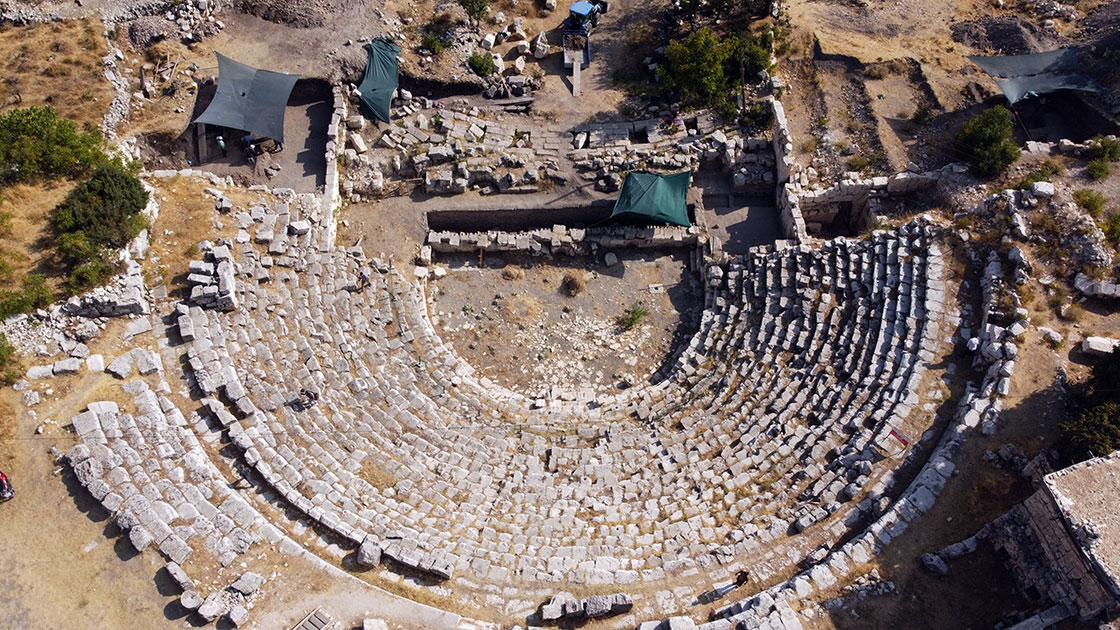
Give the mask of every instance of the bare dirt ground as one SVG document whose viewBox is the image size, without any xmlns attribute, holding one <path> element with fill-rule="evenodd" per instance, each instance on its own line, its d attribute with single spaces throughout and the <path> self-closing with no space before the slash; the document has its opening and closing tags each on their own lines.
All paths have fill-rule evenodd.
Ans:
<svg viewBox="0 0 1120 630">
<path fill-rule="evenodd" d="M 495 382 L 530 394 L 544 396 L 559 383 L 569 384 L 561 388 L 573 392 L 585 389 L 612 391 L 647 380 L 662 365 L 674 345 L 694 332 L 698 321 L 699 300 L 702 295 L 697 279 L 687 271 L 683 254 L 618 252 L 620 262 L 608 268 L 600 259 L 559 258 L 550 262 L 511 256 L 486 256 L 480 268 L 477 256 L 440 257 L 440 262 L 448 264 L 449 274 L 434 285 L 430 309 L 442 334 L 471 365 Z M 618 320 L 634 303 L 650 311 L 637 327 L 627 331 Z M 565 274 L 583 278 L 587 289 L 570 297 L 563 286 Z"/>
</svg>

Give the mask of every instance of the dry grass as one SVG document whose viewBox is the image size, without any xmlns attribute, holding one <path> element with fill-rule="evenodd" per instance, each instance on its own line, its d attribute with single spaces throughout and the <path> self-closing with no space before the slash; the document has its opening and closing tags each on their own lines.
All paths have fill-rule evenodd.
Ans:
<svg viewBox="0 0 1120 630">
<path fill-rule="evenodd" d="M 506 265 L 502 271 L 502 277 L 507 280 L 520 280 L 525 277 L 525 273 L 523 269 L 514 265 Z"/>
<path fill-rule="evenodd" d="M 177 296 L 185 292 L 187 272 L 189 261 L 198 257 L 195 247 L 200 241 L 232 236 L 236 233 L 236 226 L 231 218 L 223 217 L 223 227 L 219 230 L 215 221 L 218 217 L 214 204 L 214 198 L 204 192 L 205 184 L 198 180 L 177 176 L 157 183 L 155 194 L 160 206 L 160 213 L 152 229 L 151 248 L 146 265 L 146 270 L 153 278 L 159 276 L 168 286 L 170 295 Z M 230 194 L 231 199 L 238 205 L 237 196 Z"/>
<path fill-rule="evenodd" d="M 113 97 L 113 90 L 103 73 L 101 59 L 108 53 L 99 22 L 92 19 L 76 21 L 0 27 L 0 111 L 15 107 L 25 107 L 33 105 L 51 105 L 65 118 L 75 121 L 80 126 L 98 126 Z"/>
<path fill-rule="evenodd" d="M 189 66 L 194 63 L 205 69 L 214 66 L 213 55 L 208 44 L 198 46 L 193 50 L 176 41 L 162 41 L 152 46 L 142 55 L 135 55 L 140 64 L 151 63 L 157 66 L 170 63 L 180 62 L 167 82 L 161 81 L 154 73 L 147 76 L 153 77 L 154 94 L 142 103 L 142 107 L 133 110 L 128 119 L 122 122 L 118 132 L 122 135 L 140 135 L 155 134 L 166 135 L 173 139 L 178 136 L 188 125 L 195 98 L 194 92 L 190 88 L 195 84 L 188 71 Z M 204 76 L 206 71 L 200 71 Z"/>
<path fill-rule="evenodd" d="M 371 457 L 367 457 L 362 463 L 358 475 L 362 479 L 371 485 L 381 490 L 393 487 L 398 481 L 398 479 L 377 466 L 374 462 L 375 458 Z"/>
<path fill-rule="evenodd" d="M 54 248 L 54 239 L 48 221 L 49 212 L 66 197 L 75 184 L 70 182 L 49 182 L 37 184 L 20 184 L 8 187 L 0 191 L 0 212 L 11 213 L 11 231 L 0 243 L 0 254 L 12 267 L 12 274 L 6 278 L 0 278 L 0 289 L 17 289 L 20 285 L 20 280 L 28 273 L 38 273 L 46 277 L 50 287 L 57 292 L 66 282 L 66 268 L 60 264 Z"/>
<path fill-rule="evenodd" d="M 582 270 L 565 272 L 561 285 L 562 290 L 568 297 L 575 297 L 584 291 L 587 287 L 585 276 Z"/>
</svg>

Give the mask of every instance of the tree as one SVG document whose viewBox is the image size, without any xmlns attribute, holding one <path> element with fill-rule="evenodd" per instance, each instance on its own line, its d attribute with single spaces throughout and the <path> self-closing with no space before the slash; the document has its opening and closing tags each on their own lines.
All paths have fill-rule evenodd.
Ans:
<svg viewBox="0 0 1120 630">
<path fill-rule="evenodd" d="M 1120 350 L 1116 350 L 1102 358 L 1093 366 L 1091 375 L 1081 395 L 1088 410 L 1077 417 L 1060 425 L 1064 437 L 1063 448 L 1066 456 L 1075 461 L 1081 461 L 1090 457 L 1108 454 L 1120 448 Z"/>
<path fill-rule="evenodd" d="M 1106 455 L 1120 448 L 1120 402 L 1110 401 L 1095 406 L 1075 419 L 1062 423 L 1061 428 L 1065 438 L 1065 447 L 1069 456 L 1078 462 L 1094 456 Z"/>
<path fill-rule="evenodd" d="M 147 218 L 141 213 L 148 201 L 148 193 L 133 173 L 124 165 L 116 161 L 109 161 L 95 171 L 89 179 L 75 188 L 66 199 L 52 210 L 50 219 L 57 236 L 59 252 L 71 269 L 69 285 L 74 293 L 105 282 L 115 269 L 110 250 L 124 247 L 147 226 Z"/>
<path fill-rule="evenodd" d="M 120 163 L 112 161 L 97 169 L 89 179 L 75 188 L 66 199 L 52 210 L 51 221 L 60 238 L 60 242 L 73 241 L 84 241 L 80 247 L 65 248 L 76 255 L 70 258 L 88 257 L 91 249 L 125 247 L 146 225 L 146 219 L 141 213 L 148 201 L 148 193 L 137 178 Z"/>
<path fill-rule="evenodd" d="M 493 59 L 489 54 L 474 52 L 468 59 L 468 65 L 473 72 L 480 76 L 488 76 L 494 72 L 494 64 Z"/>
<path fill-rule="evenodd" d="M 954 140 L 955 147 L 966 155 L 976 173 L 988 177 L 996 175 L 1019 159 L 1021 151 L 1012 138 L 1013 124 L 1010 111 L 1002 106 L 995 106 L 974 117 L 964 125 Z"/>
<path fill-rule="evenodd" d="M 13 109 L 0 117 L 0 183 L 26 182 L 40 178 L 75 177 L 86 174 L 107 160 L 101 150 L 103 142 L 100 133 L 95 130 L 78 132 L 73 122 L 61 118 L 53 108 L 48 106 L 37 106 L 27 108 Z"/>
<path fill-rule="evenodd" d="M 706 28 L 692 33 L 682 41 L 672 40 L 665 51 L 666 63 L 658 68 L 661 82 L 669 89 L 677 89 L 685 102 L 696 105 L 709 106 L 717 104 L 725 97 L 730 85 L 725 69 L 725 64 L 735 52 L 735 43 L 721 40 Z"/>
<path fill-rule="evenodd" d="M 489 10 L 490 0 L 459 0 L 460 5 L 463 7 L 469 17 L 475 20 L 480 20 L 485 17 Z"/>
</svg>

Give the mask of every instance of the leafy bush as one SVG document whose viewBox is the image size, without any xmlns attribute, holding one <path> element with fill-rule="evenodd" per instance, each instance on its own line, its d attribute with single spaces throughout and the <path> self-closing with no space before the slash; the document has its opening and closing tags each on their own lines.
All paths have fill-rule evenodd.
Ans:
<svg viewBox="0 0 1120 630">
<path fill-rule="evenodd" d="M 966 123 L 954 139 L 955 147 L 966 155 L 976 173 L 989 177 L 1000 173 L 1019 158 L 1021 151 L 1012 139 L 1013 124 L 1010 111 L 1002 106 L 995 106 L 976 116 Z"/>
<path fill-rule="evenodd" d="M 39 178 L 77 177 L 85 174 L 107 161 L 102 150 L 102 136 L 95 130 L 78 132 L 73 122 L 60 118 L 55 110 L 48 106 L 34 106 L 29 108 L 14 109 L 0 116 L 0 184 L 31 181 Z"/>
<path fill-rule="evenodd" d="M 768 104 L 757 102 L 750 105 L 743 110 L 739 123 L 741 127 L 754 131 L 762 131 L 769 130 L 775 122 L 773 110 Z"/>
<path fill-rule="evenodd" d="M 437 55 L 443 52 L 445 45 L 443 40 L 448 31 L 463 21 L 457 21 L 448 13 L 444 12 L 433 16 L 432 20 L 425 25 L 421 37 L 420 47 L 428 50 Z"/>
<path fill-rule="evenodd" d="M 66 199 L 52 210 L 50 218 L 53 226 L 60 235 L 79 235 L 94 249 L 123 247 L 148 225 L 146 219 L 141 213 L 148 201 L 148 194 L 137 177 L 119 162 L 109 162 L 97 169 L 89 179 L 75 188 Z M 81 256 L 88 256 L 88 251 L 83 250 Z M 81 262 L 72 258 L 69 262 Z"/>
<path fill-rule="evenodd" d="M 884 64 L 873 64 L 866 67 L 865 66 L 864 73 L 867 78 L 875 80 L 880 80 L 885 78 L 888 74 L 888 67 Z"/>
<path fill-rule="evenodd" d="M 1104 159 L 1111 162 L 1120 161 L 1120 140 L 1110 139 L 1099 135 L 1093 138 L 1093 143 L 1088 152 L 1089 159 Z"/>
<path fill-rule="evenodd" d="M 1120 448 L 1120 351 L 1114 351 L 1094 364 L 1087 386 L 1079 394 L 1087 410 L 1075 418 L 1061 424 L 1065 455 L 1075 461 L 1110 453 Z"/>
<path fill-rule="evenodd" d="M 730 85 L 725 70 L 725 63 L 731 58 L 734 51 L 734 44 L 720 39 L 706 28 L 692 33 L 683 40 L 671 40 L 665 52 L 666 63 L 658 67 L 661 83 L 669 89 L 676 89 L 685 103 L 703 106 L 715 105 L 723 99 Z"/>
<path fill-rule="evenodd" d="M 850 171 L 861 172 L 870 166 L 868 159 L 861 155 L 853 155 L 847 159 L 847 166 Z"/>
<path fill-rule="evenodd" d="M 427 50 L 436 55 L 442 53 L 444 49 L 444 45 L 439 36 L 431 32 L 427 31 L 423 33 L 421 38 L 420 47 Z"/>
<path fill-rule="evenodd" d="M 1076 204 L 1093 216 L 1097 216 L 1103 208 L 1106 201 L 1105 197 L 1099 192 L 1091 189 L 1080 189 L 1074 192 L 1073 198 Z"/>
<path fill-rule="evenodd" d="M 1063 169 L 1053 161 L 1047 160 L 1036 169 L 1030 173 L 1017 184 L 1016 188 L 1021 189 L 1029 189 L 1035 183 L 1049 180 L 1052 176 L 1060 174 Z"/>
<path fill-rule="evenodd" d="M 1114 247 L 1120 247 L 1120 215 L 1112 215 L 1104 223 L 1102 230 L 1107 238 Z"/>
<path fill-rule="evenodd" d="M 28 274 L 21 280 L 21 289 L 0 291 L 0 318 L 5 318 L 11 315 L 30 311 L 39 308 L 44 308 L 53 301 L 53 294 L 47 285 L 44 277 L 38 274 Z"/>
<path fill-rule="evenodd" d="M 480 76 L 488 76 L 494 72 L 494 65 L 492 57 L 488 54 L 476 52 L 468 58 L 468 66 L 474 73 Z"/>
<path fill-rule="evenodd" d="M 929 104 L 924 102 L 919 104 L 911 119 L 914 124 L 918 126 L 925 126 L 930 120 L 932 116 L 932 109 Z"/>
<path fill-rule="evenodd" d="M 481 20 L 488 13 L 490 4 L 489 0 L 459 0 L 460 5 L 464 8 L 469 17 L 476 20 Z"/>
<path fill-rule="evenodd" d="M 109 250 L 124 247 L 147 226 L 147 218 L 141 213 L 148 201 L 148 193 L 134 174 L 119 162 L 111 161 L 97 169 L 89 179 L 78 186 L 51 212 L 50 219 L 57 236 L 58 249 L 63 259 L 71 268 L 70 289 L 76 292 L 101 284 L 113 273 L 115 267 L 109 260 Z"/>
<path fill-rule="evenodd" d="M 640 325 L 642 321 L 650 315 L 650 310 L 639 303 L 635 302 L 619 317 L 619 325 L 625 330 L 630 330 Z"/>
<path fill-rule="evenodd" d="M 1120 402 L 1108 401 L 1093 407 L 1078 417 L 1060 424 L 1066 442 L 1068 455 L 1078 461 L 1110 453 L 1120 448 Z"/>
<path fill-rule="evenodd" d="M 22 376 L 22 372 L 18 357 L 14 347 L 8 342 L 4 334 L 0 332 L 0 383 L 7 385 L 14 384 Z"/>
<path fill-rule="evenodd" d="M 1100 181 L 1106 179 L 1110 174 L 1111 169 L 1109 161 L 1103 157 L 1091 160 L 1086 167 L 1086 175 L 1093 181 Z"/>
</svg>

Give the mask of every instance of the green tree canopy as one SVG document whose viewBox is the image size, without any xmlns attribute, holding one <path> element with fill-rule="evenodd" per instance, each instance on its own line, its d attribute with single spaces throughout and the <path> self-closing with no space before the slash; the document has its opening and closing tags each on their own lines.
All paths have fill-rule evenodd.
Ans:
<svg viewBox="0 0 1120 630">
<path fill-rule="evenodd" d="M 34 106 L 26 108 L 14 109 L 0 116 L 0 184 L 31 181 L 39 178 L 74 177 L 86 174 L 106 161 L 102 148 L 103 139 L 97 130 L 78 132 L 73 122 L 61 118 L 53 108 L 48 106 Z"/>
<path fill-rule="evenodd" d="M 460 5 L 463 7 L 469 17 L 476 20 L 480 20 L 485 17 L 488 12 L 490 4 L 489 0 L 459 0 Z"/>
<path fill-rule="evenodd" d="M 976 173 L 988 177 L 998 174 L 1019 159 L 1021 151 L 1012 138 L 1014 124 L 1011 118 L 1011 112 L 1003 106 L 995 106 L 969 120 L 958 133 L 954 141 L 955 147 L 966 155 Z"/>
<path fill-rule="evenodd" d="M 81 258 L 89 256 L 89 248 L 122 248 L 148 225 L 146 219 L 141 213 L 148 201 L 148 193 L 137 178 L 123 165 L 116 161 L 109 161 L 96 170 L 89 179 L 76 187 L 65 200 L 52 210 L 51 221 L 62 243 L 68 241 L 84 241 L 85 246 L 76 248 L 73 252 L 77 256 L 67 256 L 67 250 L 62 253 L 74 262 L 81 262 Z"/>
<path fill-rule="evenodd" d="M 666 63 L 659 68 L 660 80 L 667 88 L 678 90 L 683 101 L 694 105 L 709 106 L 717 104 L 725 97 L 730 85 L 724 66 L 736 49 L 733 42 L 722 40 L 705 28 L 691 34 L 683 40 L 672 40 L 665 51 Z"/>
<path fill-rule="evenodd" d="M 1066 442 L 1064 446 L 1068 456 L 1075 461 L 1081 461 L 1094 456 L 1106 455 L 1120 448 L 1120 403 L 1113 401 L 1098 404 L 1076 418 L 1065 422 L 1061 426 Z"/>
</svg>

